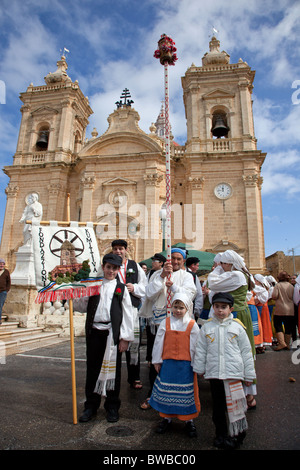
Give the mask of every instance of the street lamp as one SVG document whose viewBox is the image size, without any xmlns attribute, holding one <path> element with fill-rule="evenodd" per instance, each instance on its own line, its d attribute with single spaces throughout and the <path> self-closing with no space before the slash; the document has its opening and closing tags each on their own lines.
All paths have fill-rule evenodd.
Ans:
<svg viewBox="0 0 300 470">
<path fill-rule="evenodd" d="M 159 216 L 161 220 L 162 228 L 162 232 L 163 236 L 162 241 L 162 250 L 165 251 L 165 235 L 166 217 L 166 204 L 164 203 L 161 208 L 159 212 Z"/>
</svg>

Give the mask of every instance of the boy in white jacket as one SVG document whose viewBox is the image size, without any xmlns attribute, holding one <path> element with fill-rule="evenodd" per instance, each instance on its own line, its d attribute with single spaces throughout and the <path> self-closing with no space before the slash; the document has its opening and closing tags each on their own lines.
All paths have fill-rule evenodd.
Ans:
<svg viewBox="0 0 300 470">
<path fill-rule="evenodd" d="M 238 319 L 234 319 L 232 314 L 234 299 L 230 294 L 221 292 L 214 295 L 212 299 L 213 315 L 202 327 L 198 339 L 194 361 L 193 370 L 197 373 L 210 381 L 213 404 L 213 413 L 212 417 L 216 430 L 216 437 L 213 444 L 219 448 L 236 448 L 243 441 L 248 424 L 245 415 L 247 404 L 242 384 L 249 387 L 256 377 L 251 346 L 244 326 Z M 227 415 L 229 420 L 229 428 L 227 424 Z"/>
</svg>

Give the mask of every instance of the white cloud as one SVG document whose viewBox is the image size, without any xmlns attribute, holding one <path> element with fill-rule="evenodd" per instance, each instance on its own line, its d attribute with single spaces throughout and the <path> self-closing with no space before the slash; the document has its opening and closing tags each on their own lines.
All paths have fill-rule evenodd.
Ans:
<svg viewBox="0 0 300 470">
<path fill-rule="evenodd" d="M 283 105 L 277 103 L 276 99 L 259 99 L 255 98 L 253 107 L 254 113 L 255 133 L 260 145 L 274 147 L 283 145 L 294 146 L 298 146 L 300 141 L 299 125 L 300 115 L 300 105 L 292 105 L 292 90 L 288 101 Z"/>
<path fill-rule="evenodd" d="M 295 195 L 300 194 L 300 187 L 299 182 L 300 176 L 299 172 L 300 164 L 300 152 L 295 149 L 287 150 L 276 153 L 270 153 L 266 159 L 262 169 L 263 180 L 262 193 L 265 195 L 276 194 L 280 194 L 280 197 Z"/>
</svg>

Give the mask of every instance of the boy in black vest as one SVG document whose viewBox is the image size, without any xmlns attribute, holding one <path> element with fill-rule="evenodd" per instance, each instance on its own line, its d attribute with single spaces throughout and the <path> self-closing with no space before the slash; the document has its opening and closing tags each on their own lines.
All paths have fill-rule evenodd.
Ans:
<svg viewBox="0 0 300 470">
<path fill-rule="evenodd" d="M 88 299 L 86 325 L 87 368 L 86 375 L 86 384 L 85 388 L 86 398 L 83 415 L 79 418 L 79 422 L 87 422 L 96 414 L 101 402 L 101 395 L 106 396 L 104 407 L 107 412 L 107 421 L 112 422 L 118 421 L 119 417 L 118 411 L 121 403 L 119 398 L 121 379 L 121 354 L 128 349 L 129 344 L 134 338 L 134 328 L 130 295 L 125 285 L 118 281 L 118 271 L 123 261 L 118 255 L 108 254 L 103 257 L 103 270 L 104 278 L 101 286 L 100 295 L 93 296 Z"/>
<path fill-rule="evenodd" d="M 132 309 L 135 333 L 134 341 L 130 345 L 130 349 L 126 353 L 126 358 L 128 374 L 128 382 L 131 386 L 133 388 L 138 390 L 142 388 L 142 384 L 140 380 L 140 358 L 139 354 L 140 338 L 140 327 L 138 313 L 138 308 L 141 304 L 141 300 L 144 296 L 147 282 L 146 276 L 144 271 L 138 263 L 126 257 L 127 253 L 127 244 L 126 240 L 119 239 L 112 242 L 112 250 L 114 254 L 121 256 L 122 260 L 122 265 L 119 270 L 119 278 L 120 282 L 125 284 L 130 294 L 132 305 Z"/>
</svg>

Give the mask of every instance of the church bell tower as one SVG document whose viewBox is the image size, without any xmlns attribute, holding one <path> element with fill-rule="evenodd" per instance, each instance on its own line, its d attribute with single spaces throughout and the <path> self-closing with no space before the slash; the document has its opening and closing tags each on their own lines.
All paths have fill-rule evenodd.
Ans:
<svg viewBox="0 0 300 470">
<path fill-rule="evenodd" d="M 22 238 L 22 226 L 19 221 L 29 194 L 35 193 L 43 207 L 43 220 L 66 220 L 66 198 L 69 191 L 69 176 L 74 165 L 75 157 L 84 145 L 86 129 L 89 117 L 92 113 L 89 103 L 88 98 L 84 96 L 77 81 L 73 82 L 67 73 L 66 57 L 62 56 L 57 63 L 57 70 L 48 74 L 45 78 L 45 84 L 40 86 L 29 85 L 26 91 L 20 94 L 22 116 L 16 152 L 13 158 L 13 164 L 5 167 L 4 171 L 10 179 L 9 183 L 6 189 L 7 201 L 3 230 L 6 235 L 2 237 L 1 246 L 1 252 L 9 259 L 11 253 L 17 250 Z"/>
<path fill-rule="evenodd" d="M 254 272 L 263 272 L 265 264 L 264 241 L 261 196 L 261 187 L 262 183 L 261 168 L 266 155 L 257 149 L 257 141 L 255 137 L 252 107 L 252 92 L 255 73 L 248 64 L 241 59 L 237 63 L 231 64 L 229 55 L 224 51 L 220 51 L 220 41 L 213 36 L 209 45 L 209 52 L 202 57 L 202 66 L 191 65 L 182 79 L 183 94 L 187 124 L 187 138 L 185 155 L 188 178 L 195 190 L 189 192 L 189 202 L 193 204 L 202 204 L 204 212 L 203 221 L 204 244 L 197 248 L 218 253 L 230 248 L 244 256 L 247 265 Z"/>
</svg>

